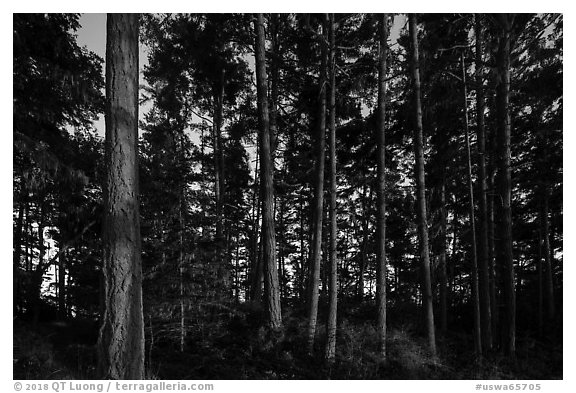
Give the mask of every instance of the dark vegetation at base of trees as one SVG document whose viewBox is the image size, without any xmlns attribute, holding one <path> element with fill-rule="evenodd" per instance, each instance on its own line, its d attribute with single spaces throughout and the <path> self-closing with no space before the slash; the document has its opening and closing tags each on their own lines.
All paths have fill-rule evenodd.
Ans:
<svg viewBox="0 0 576 393">
<path fill-rule="evenodd" d="M 481 363 L 476 361 L 472 337 L 466 326 L 457 326 L 446 335 L 438 337 L 438 359 L 432 358 L 427 350 L 426 337 L 420 325 L 413 323 L 421 316 L 417 307 L 399 310 L 390 309 L 388 315 L 393 322 L 388 328 L 388 362 L 383 363 L 374 344 L 378 338 L 373 316 L 376 310 L 373 305 L 354 303 L 343 305 L 346 311 L 338 323 L 338 349 L 334 364 L 327 364 L 323 355 L 324 339 L 319 339 L 314 357 L 307 354 L 305 337 L 307 320 L 304 308 L 293 309 L 288 305 L 284 305 L 284 331 L 275 334 L 262 327 L 264 320 L 262 313 L 247 305 L 236 307 L 233 314 L 208 319 L 187 339 L 185 352 L 179 352 L 179 343 L 172 339 L 158 340 L 150 353 L 150 341 L 145 342 L 149 362 L 146 368 L 146 379 L 429 379 L 562 379 L 562 342 L 538 338 L 536 331 L 524 331 L 519 334 L 517 362 L 513 362 L 496 352 L 486 356 Z M 19 321 L 14 324 L 15 355 L 18 359 L 14 366 L 14 379 L 97 379 L 95 346 L 99 328 L 93 320 L 74 319 L 65 324 L 45 322 L 33 327 L 29 322 Z M 555 337 L 562 337 L 562 331 L 550 325 Z M 325 338 L 325 325 L 319 325 L 319 336 Z M 324 320 L 326 316 L 320 311 L 319 319 Z"/>
<path fill-rule="evenodd" d="M 14 14 L 14 129 L 13 186 L 14 378 L 213 379 L 418 378 L 545 379 L 562 377 L 563 265 L 562 133 L 563 17 L 557 14 L 216 14 L 108 15 L 105 79 L 102 59 L 76 43 L 79 15 L 60 14 Z M 148 45 L 148 63 L 142 71 L 146 84 L 138 88 L 138 45 Z M 106 119 L 106 138 L 97 136 L 91 121 L 104 112 Z M 143 121 L 137 122 L 144 103 L 148 105 Z"/>
</svg>

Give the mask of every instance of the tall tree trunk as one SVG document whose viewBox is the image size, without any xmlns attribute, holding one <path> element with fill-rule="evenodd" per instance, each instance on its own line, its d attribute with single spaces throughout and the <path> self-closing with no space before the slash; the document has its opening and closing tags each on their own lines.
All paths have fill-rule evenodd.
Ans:
<svg viewBox="0 0 576 393">
<path fill-rule="evenodd" d="M 373 190 L 368 183 L 368 179 L 364 176 L 363 190 L 361 196 L 361 203 L 363 216 L 362 217 L 362 242 L 360 248 L 360 260 L 358 284 L 358 289 L 357 291 L 359 300 L 362 301 L 365 295 L 365 280 L 366 268 L 368 265 L 368 254 L 369 232 L 369 225 L 372 212 L 370 208 L 373 195 Z"/>
<path fill-rule="evenodd" d="M 24 218 L 25 203 L 21 200 L 18 204 L 18 214 L 16 222 L 16 226 L 14 229 L 13 248 L 13 307 L 14 317 L 18 312 L 18 307 L 20 296 L 20 278 L 22 246 L 22 233 L 24 222 L 23 216 Z"/>
<path fill-rule="evenodd" d="M 271 52 L 272 50 L 270 63 L 271 73 L 270 106 L 269 119 L 270 117 L 270 133 L 271 153 L 272 161 L 274 160 L 277 143 L 278 131 L 277 120 L 278 106 L 279 84 L 279 75 L 278 58 L 280 55 L 279 36 L 278 32 L 279 28 L 280 18 L 280 14 L 271 14 L 270 26 Z"/>
<path fill-rule="evenodd" d="M 415 161 L 415 174 L 417 190 L 417 214 L 420 255 L 422 266 L 422 301 L 427 329 L 428 341 L 431 354 L 436 357 L 436 348 L 433 304 L 431 284 L 430 264 L 427 219 L 425 177 L 424 148 L 422 119 L 421 98 L 420 78 L 418 44 L 416 14 L 409 14 L 409 22 L 410 34 L 412 45 L 412 68 L 414 88 L 415 124 L 414 141 Z"/>
<path fill-rule="evenodd" d="M 279 286 L 276 259 L 276 248 L 274 212 L 273 165 L 271 152 L 267 88 L 267 80 L 265 54 L 264 20 L 262 14 L 257 14 L 255 23 L 256 37 L 255 48 L 258 106 L 260 133 L 261 186 L 262 192 L 262 234 L 261 239 L 263 247 L 264 289 L 264 295 L 268 320 L 271 328 L 276 329 L 280 328 L 282 324 Z"/>
<path fill-rule="evenodd" d="M 300 201 L 300 207 L 299 211 L 300 217 L 300 257 L 299 286 L 299 290 L 300 300 L 304 301 L 306 296 L 305 291 L 306 264 L 307 258 L 306 256 L 307 252 L 305 246 L 305 235 L 304 222 L 306 215 L 306 211 L 304 208 L 304 198 L 301 194 L 299 197 Z"/>
<path fill-rule="evenodd" d="M 447 326 L 448 304 L 447 297 L 448 287 L 446 255 L 447 255 L 447 246 L 446 242 L 447 236 L 447 219 L 446 204 L 445 169 L 443 169 L 442 182 L 440 192 L 440 240 L 441 244 L 439 260 L 440 276 L 439 278 L 440 286 L 439 302 L 440 310 L 440 329 L 443 335 L 447 332 Z"/>
<path fill-rule="evenodd" d="M 547 311 L 547 319 L 551 320 L 555 318 L 555 306 L 553 284 L 553 276 L 551 260 L 550 232 L 549 219 L 549 198 L 547 181 L 546 181 L 542 188 L 542 204 L 540 220 L 541 224 L 541 229 L 543 237 L 544 255 L 544 271 L 545 275 L 544 286 Z"/>
<path fill-rule="evenodd" d="M 330 205 L 329 209 L 330 229 L 329 260 L 329 305 L 327 325 L 327 334 L 326 357 L 329 362 L 334 362 L 336 349 L 337 307 L 338 282 L 337 273 L 338 268 L 337 253 L 337 171 L 336 142 L 336 118 L 335 114 L 336 106 L 335 102 L 336 90 L 335 63 L 335 36 L 334 15 L 332 12 L 329 16 L 328 27 L 329 43 L 330 47 L 329 56 L 329 84 L 330 88 L 329 111 L 329 145 L 330 167 Z"/>
<path fill-rule="evenodd" d="M 216 209 L 216 240 L 220 249 L 223 245 L 223 197 L 224 187 L 223 164 L 223 156 L 221 140 L 221 132 L 223 112 L 224 86 L 224 80 L 225 76 L 224 71 L 222 68 L 219 82 L 214 85 L 213 100 L 214 109 L 213 122 L 213 144 L 214 154 L 215 176 L 215 181 L 214 185 L 215 189 Z"/>
<path fill-rule="evenodd" d="M 66 293 L 66 279 L 67 257 L 67 251 L 65 250 L 59 254 L 58 275 L 58 309 L 60 318 L 65 319 L 67 316 Z"/>
<path fill-rule="evenodd" d="M 179 204 L 178 231 L 179 232 L 178 247 L 179 252 L 178 257 L 179 288 L 180 304 L 180 352 L 184 352 L 186 335 L 185 314 L 184 291 L 184 240 L 184 219 L 183 212 L 185 208 L 185 202 L 184 187 L 182 187 Z"/>
<path fill-rule="evenodd" d="M 511 152 L 510 148 L 511 130 L 509 107 L 510 91 L 510 68 L 511 32 L 514 16 L 509 14 L 496 15 L 501 27 L 501 34 L 499 38 L 497 57 L 497 114 L 499 157 L 497 179 L 499 197 L 497 203 L 499 222 L 497 226 L 497 235 L 496 260 L 502 270 L 502 276 L 504 304 L 504 311 L 502 316 L 503 330 L 503 347 L 505 354 L 511 358 L 515 358 L 516 322 L 516 305 L 512 235 L 511 194 Z"/>
<path fill-rule="evenodd" d="M 240 292 L 241 288 L 240 281 L 240 236 L 239 231 L 237 228 L 236 241 L 235 264 L 234 281 L 235 279 L 235 296 L 234 294 L 235 301 L 238 305 L 240 298 Z"/>
<path fill-rule="evenodd" d="M 25 207 L 25 203 L 21 200 L 18 204 L 18 214 L 15 227 L 13 233 L 14 233 L 13 244 L 13 264 L 16 272 L 20 267 L 21 261 L 22 239 L 23 220 Z"/>
<path fill-rule="evenodd" d="M 386 360 L 386 272 L 387 268 L 385 247 L 386 243 L 386 224 L 385 220 L 386 210 L 385 153 L 386 87 L 387 60 L 388 48 L 388 14 L 381 14 L 378 18 L 379 59 L 378 86 L 377 129 L 376 131 L 377 149 L 377 214 L 376 221 L 377 229 L 376 252 L 377 261 L 376 268 L 376 296 L 377 318 L 378 351 L 382 359 Z"/>
<path fill-rule="evenodd" d="M 98 343 L 98 361 L 100 377 L 110 379 L 144 379 L 144 330 L 142 300 L 141 246 L 139 213 L 138 156 L 138 47 L 139 19 L 138 14 L 108 14 L 107 22 L 106 71 L 106 135 L 105 144 L 106 172 L 104 188 L 103 259 L 103 306 Z"/>
<path fill-rule="evenodd" d="M 229 285 L 229 268 L 226 262 L 226 257 L 228 248 L 224 231 L 224 192 L 225 194 L 224 164 L 222 140 L 221 132 L 223 120 L 225 77 L 225 70 L 221 69 L 218 81 L 214 84 L 213 89 L 213 142 L 215 177 L 214 187 L 216 203 L 216 229 L 215 240 L 217 249 L 216 254 L 216 268 L 217 286 L 216 293 L 218 297 L 227 297 Z"/>
<path fill-rule="evenodd" d="M 29 273 L 32 269 L 32 243 L 31 215 L 30 213 L 31 207 L 28 201 L 25 206 L 25 217 L 24 230 L 25 252 L 25 270 Z"/>
<path fill-rule="evenodd" d="M 475 13 L 475 32 L 476 38 L 475 42 L 476 98 L 477 138 L 477 148 L 478 152 L 477 156 L 478 172 L 479 196 L 479 209 L 480 216 L 478 232 L 479 232 L 478 241 L 479 288 L 480 300 L 480 312 L 482 339 L 482 345 L 484 352 L 489 351 L 492 347 L 491 306 L 490 302 L 489 273 L 488 228 L 487 193 L 486 168 L 486 150 L 485 119 L 484 115 L 485 105 L 483 82 L 482 33 L 482 28 L 479 15 Z"/>
<path fill-rule="evenodd" d="M 488 255 L 490 302 L 490 307 L 492 327 L 492 348 L 494 349 L 500 345 L 500 335 L 496 333 L 499 331 L 499 305 L 497 301 L 497 282 L 495 260 L 495 202 L 496 198 L 495 185 L 496 161 L 496 146 L 497 132 L 487 133 L 488 140 L 490 141 L 490 147 L 488 156 L 487 175 L 487 184 L 489 192 L 487 196 Z"/>
<path fill-rule="evenodd" d="M 313 352 L 317 320 L 320 273 L 323 209 L 325 154 L 326 143 L 325 138 L 326 112 L 326 83 L 327 53 L 325 41 L 326 31 L 324 25 L 322 29 L 321 52 L 321 58 L 318 103 L 317 130 L 317 139 L 316 144 L 318 148 L 316 155 L 314 183 L 314 195 L 312 211 L 313 215 L 312 226 L 312 238 L 310 262 L 308 313 L 307 346 L 309 353 Z"/>
<path fill-rule="evenodd" d="M 38 224 L 38 230 L 37 234 L 38 238 L 38 263 L 32 271 L 30 296 L 30 303 L 31 307 L 33 324 L 36 325 L 39 321 L 41 301 L 41 289 L 43 281 L 45 252 L 44 236 L 46 209 L 44 202 L 42 200 L 38 205 L 38 215 L 39 219 Z"/>
<path fill-rule="evenodd" d="M 537 319 L 538 323 L 538 335 L 542 338 L 544 323 L 544 288 L 543 281 L 544 279 L 542 259 L 542 241 L 542 231 L 539 227 L 538 237 L 537 254 L 537 263 L 538 285 L 537 307 L 538 311 L 538 315 Z"/>
<path fill-rule="evenodd" d="M 472 164 L 470 143 L 468 119 L 467 82 L 464 55 L 462 52 L 461 56 L 463 91 L 465 138 L 467 155 L 467 171 L 469 194 L 470 221 L 472 254 L 471 262 L 471 278 L 474 330 L 474 343 L 476 355 L 482 357 L 482 336 L 480 322 L 480 302 L 479 295 L 478 272 L 477 254 L 476 233 L 474 206 L 474 192 L 472 172 Z"/>
<path fill-rule="evenodd" d="M 283 198 L 277 197 L 280 199 L 279 206 L 278 218 L 279 224 L 278 249 L 278 266 L 280 294 L 280 298 L 281 300 L 286 298 L 286 289 L 287 291 L 286 283 L 287 283 L 285 266 L 284 262 L 285 256 L 285 241 L 284 234 L 286 231 L 284 219 L 284 206 L 285 204 Z"/>
<path fill-rule="evenodd" d="M 260 256 L 261 256 L 260 249 L 259 235 L 260 225 L 261 203 L 262 199 L 260 183 L 260 148 L 259 144 L 256 145 L 256 160 L 254 176 L 255 176 L 254 185 L 253 203 L 252 203 L 254 215 L 252 222 L 253 233 L 252 234 L 252 250 L 251 277 L 250 297 L 253 304 L 259 306 L 262 299 L 262 291 L 263 271 Z"/>
</svg>

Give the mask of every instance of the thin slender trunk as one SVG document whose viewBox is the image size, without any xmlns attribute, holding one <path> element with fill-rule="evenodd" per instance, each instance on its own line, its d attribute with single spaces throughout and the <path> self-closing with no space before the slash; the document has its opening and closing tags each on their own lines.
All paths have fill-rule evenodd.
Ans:
<svg viewBox="0 0 576 393">
<path fill-rule="evenodd" d="M 495 260 L 495 219 L 494 215 L 495 211 L 495 183 L 494 178 L 495 174 L 496 148 L 496 132 L 492 132 L 489 138 L 490 142 L 490 152 L 487 170 L 487 178 L 489 193 L 487 196 L 488 240 L 489 285 L 490 295 L 490 307 L 492 327 L 492 348 L 499 346 L 500 340 L 500 335 L 498 334 L 499 318 L 499 305 L 497 301 L 497 282 Z"/>
<path fill-rule="evenodd" d="M 224 81 L 225 75 L 222 69 L 219 83 L 215 84 L 213 96 L 214 111 L 213 120 L 213 144 L 214 154 L 215 176 L 215 183 L 214 181 L 216 204 L 216 241 L 219 242 L 219 247 L 223 247 L 223 196 L 224 188 L 223 165 L 223 156 L 221 138 L 221 132 L 223 111 Z"/>
<path fill-rule="evenodd" d="M 312 238 L 310 262 L 310 272 L 308 314 L 307 345 L 309 353 L 313 352 L 317 320 L 320 273 L 321 250 L 322 234 L 323 208 L 324 180 L 325 154 L 326 96 L 326 84 L 327 52 L 325 43 L 326 37 L 326 30 L 324 25 L 323 29 L 322 39 L 320 43 L 321 47 L 321 59 L 318 104 L 317 129 L 317 143 L 318 149 L 316 153 L 314 184 L 314 191 L 312 231 Z"/>
<path fill-rule="evenodd" d="M 551 260 L 551 256 L 549 216 L 549 200 L 547 183 L 543 187 L 541 216 L 540 218 L 543 237 L 544 253 L 544 268 L 545 277 L 544 284 L 547 313 L 547 319 L 552 321 L 555 317 L 555 308 L 553 284 L 553 276 Z"/>
<path fill-rule="evenodd" d="M 269 326 L 273 329 L 279 329 L 282 324 L 279 286 L 276 259 L 276 245 L 274 215 L 273 163 L 271 153 L 269 119 L 267 92 L 267 80 L 265 54 L 264 20 L 262 14 L 257 14 L 255 23 L 256 37 L 255 48 L 258 106 L 260 133 L 261 184 L 262 194 L 262 249 L 264 276 L 264 295 Z"/>
<path fill-rule="evenodd" d="M 329 67 L 330 88 L 329 111 L 329 144 L 330 166 L 330 205 L 329 209 L 330 229 L 329 260 L 329 307 L 327 325 L 327 336 L 326 357 L 329 362 L 335 361 L 336 343 L 337 307 L 338 282 L 337 273 L 338 262 L 337 257 L 337 181 L 336 132 L 336 118 L 335 113 L 336 107 L 335 103 L 336 89 L 335 66 L 335 50 L 334 13 L 329 14 L 328 30 L 330 50 Z"/>
<path fill-rule="evenodd" d="M 25 202 L 18 202 L 18 214 L 14 230 L 13 247 L 13 262 L 15 271 L 20 268 L 21 261 L 22 239 L 23 220 L 25 207 Z"/>
<path fill-rule="evenodd" d="M 277 143 L 278 129 L 277 124 L 279 80 L 279 76 L 278 57 L 280 56 L 279 37 L 278 31 L 279 27 L 279 22 L 280 14 L 273 14 L 269 17 L 271 18 L 270 28 L 271 34 L 270 33 L 271 42 L 271 62 L 270 60 L 271 76 L 270 103 L 269 119 L 270 117 L 270 139 L 272 160 L 274 160 Z"/>
<path fill-rule="evenodd" d="M 420 256 L 422 267 L 422 301 L 427 330 L 428 340 L 431 354 L 436 357 L 436 347 L 433 304 L 431 284 L 430 264 L 427 221 L 425 178 L 424 147 L 422 119 L 420 79 L 419 61 L 416 14 L 409 14 L 409 20 L 410 34 L 412 45 L 412 74 L 414 86 L 415 126 L 414 136 L 415 166 L 415 174 L 417 190 L 417 213 Z"/>
<path fill-rule="evenodd" d="M 144 330 L 142 298 L 141 242 L 140 237 L 138 169 L 138 49 L 139 14 L 108 14 L 107 22 L 106 71 L 106 128 L 105 151 L 106 172 L 104 188 L 104 199 L 102 292 L 103 306 L 98 343 L 98 362 L 100 377 L 107 379 L 144 379 Z"/>
<path fill-rule="evenodd" d="M 259 237 L 260 229 L 261 204 L 262 198 L 260 184 L 260 144 L 257 142 L 256 151 L 255 180 L 254 179 L 253 209 L 254 215 L 252 223 L 253 223 L 253 229 L 252 250 L 253 250 L 251 270 L 251 300 L 256 306 L 260 305 L 262 298 L 262 292 L 263 270 L 261 263 L 261 258 Z"/>
<path fill-rule="evenodd" d="M 284 262 L 285 256 L 285 243 L 284 234 L 286 230 L 284 227 L 284 202 L 282 198 L 278 197 L 281 200 L 279 204 L 279 225 L 278 248 L 278 269 L 279 275 L 280 297 L 282 301 L 286 296 L 286 274 Z"/>
<path fill-rule="evenodd" d="M 241 285 L 240 284 L 240 253 L 239 255 L 240 249 L 240 237 L 239 233 L 237 233 L 236 240 L 236 244 L 235 267 L 235 277 L 234 275 L 235 283 L 235 301 L 238 305 L 239 302 Z"/>
<path fill-rule="evenodd" d="M 470 142 L 468 120 L 468 110 L 466 76 L 466 71 L 464 57 L 462 52 L 461 57 L 462 73 L 464 107 L 465 137 L 467 156 L 467 171 L 469 194 L 469 200 L 471 236 L 472 255 L 471 272 L 471 279 L 474 328 L 474 343 L 476 355 L 482 357 L 482 342 L 480 320 L 480 302 L 479 295 L 478 272 L 476 234 L 474 207 L 474 192 L 472 172 L 472 164 Z"/>
<path fill-rule="evenodd" d="M 179 218 L 178 222 L 179 228 L 179 255 L 178 260 L 179 282 L 180 308 L 180 352 L 184 352 L 186 335 L 185 314 L 184 291 L 184 282 L 183 278 L 184 272 L 184 222 L 183 211 L 185 207 L 184 200 L 184 188 L 182 188 L 179 206 Z"/>
<path fill-rule="evenodd" d="M 507 14 L 497 15 L 501 28 L 501 33 L 499 41 L 497 56 L 497 113 L 499 156 L 497 179 L 499 196 L 497 205 L 499 221 L 496 252 L 496 260 L 502 270 L 503 295 L 504 299 L 503 328 L 503 347 L 505 354 L 511 358 L 515 358 L 516 324 L 516 303 L 512 235 L 511 192 L 511 152 L 510 148 L 511 130 L 509 105 L 510 93 L 510 67 L 511 33 L 514 16 Z"/>
<path fill-rule="evenodd" d="M 39 218 L 37 235 L 38 237 L 38 262 L 35 269 L 32 272 L 30 297 L 30 303 L 31 307 L 33 324 L 35 325 L 38 323 L 39 319 L 41 300 L 41 289 L 43 280 L 44 268 L 45 250 L 44 237 L 46 208 L 43 202 L 38 203 L 38 214 Z"/>
<path fill-rule="evenodd" d="M 447 325 L 448 304 L 447 299 L 448 285 L 446 259 L 446 242 L 447 220 L 445 189 L 445 173 L 442 178 L 442 182 L 440 192 L 440 238 L 441 246 L 439 259 L 440 267 L 440 297 L 439 301 L 440 311 L 440 329 L 443 335 L 447 332 Z"/>
<path fill-rule="evenodd" d="M 25 208 L 25 220 L 24 229 L 25 251 L 25 270 L 29 273 L 32 269 L 32 246 L 31 241 L 32 237 L 31 232 L 32 231 L 31 226 L 31 221 L 30 212 L 31 208 L 29 202 L 27 202 Z"/>
<path fill-rule="evenodd" d="M 480 304 L 480 312 L 482 339 L 482 344 L 484 352 L 489 351 L 492 347 L 491 307 L 490 298 L 489 256 L 488 245 L 488 222 L 487 199 L 486 162 L 486 150 L 485 119 L 484 115 L 485 105 L 483 83 L 482 34 L 482 28 L 479 15 L 475 13 L 475 31 L 476 37 L 475 44 L 476 50 L 475 57 L 476 79 L 476 107 L 477 129 L 477 153 L 478 173 L 479 195 L 479 209 L 480 217 L 478 229 L 479 234 L 478 239 L 479 284 Z"/>
<path fill-rule="evenodd" d="M 538 335 L 541 337 L 543 333 L 544 321 L 544 294 L 543 277 L 542 250 L 542 241 L 543 243 L 541 227 L 538 234 L 537 272 L 538 274 L 538 299 L 537 303 L 538 315 Z"/>
<path fill-rule="evenodd" d="M 377 207 L 376 219 L 377 229 L 376 254 L 377 259 L 376 270 L 376 296 L 377 318 L 378 351 L 382 359 L 386 360 L 386 274 L 387 266 L 385 244 L 386 246 L 386 223 L 385 219 L 386 213 L 385 153 L 386 107 L 386 84 L 387 62 L 388 46 L 387 42 L 388 38 L 388 14 L 381 14 L 378 19 L 379 52 L 378 95 L 378 105 L 377 114 L 378 118 L 376 135 L 377 143 Z"/>
<path fill-rule="evenodd" d="M 22 246 L 22 232 L 24 221 L 23 216 L 24 218 L 25 203 L 21 201 L 18 205 L 18 214 L 16 222 L 16 227 L 14 228 L 13 251 L 13 307 L 14 315 L 18 314 L 18 305 L 20 297 L 20 278 Z"/>
<path fill-rule="evenodd" d="M 305 247 L 305 233 L 304 224 L 305 216 L 304 201 L 304 197 L 300 195 L 300 235 L 300 260 L 299 291 L 300 299 L 303 300 L 305 299 L 305 284 L 306 262 L 307 259 L 306 256 L 307 253 Z"/>
<path fill-rule="evenodd" d="M 216 293 L 218 297 L 227 297 L 229 293 L 229 267 L 226 262 L 226 256 L 228 253 L 228 248 L 224 231 L 224 199 L 225 189 L 223 147 L 221 134 L 222 132 L 224 100 L 225 76 L 225 70 L 221 68 L 219 78 L 213 87 L 213 103 L 214 107 L 213 124 L 213 140 L 214 160 L 215 178 L 214 187 L 216 203 L 216 229 L 215 240 L 217 249 L 216 256 L 216 268 L 217 286 Z"/>
<path fill-rule="evenodd" d="M 361 196 L 361 203 L 363 215 L 362 220 L 362 242 L 360 252 L 360 269 L 358 283 L 358 296 L 361 302 L 364 298 L 365 286 L 365 280 L 366 268 L 368 264 L 368 253 L 369 231 L 369 224 L 371 215 L 370 204 L 368 203 L 372 201 L 372 194 L 373 190 L 371 188 L 368 195 L 367 194 L 369 186 L 367 178 L 364 178 L 363 190 Z"/>
<path fill-rule="evenodd" d="M 67 257 L 67 251 L 65 250 L 59 254 L 58 275 L 58 309 L 60 317 L 63 319 L 67 317 L 66 294 L 66 279 Z"/>
</svg>

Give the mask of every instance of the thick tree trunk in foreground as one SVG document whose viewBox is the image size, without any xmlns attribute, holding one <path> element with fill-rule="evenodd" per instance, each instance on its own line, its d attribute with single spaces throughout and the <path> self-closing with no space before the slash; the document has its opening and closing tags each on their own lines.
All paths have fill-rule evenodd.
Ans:
<svg viewBox="0 0 576 393">
<path fill-rule="evenodd" d="M 478 165 L 479 203 L 480 216 L 478 230 L 479 234 L 478 239 L 479 292 L 480 296 L 480 312 L 482 339 L 482 346 L 485 353 L 492 348 L 492 337 L 490 293 L 488 237 L 487 181 L 486 180 L 486 150 L 485 117 L 484 118 L 485 105 L 483 83 L 482 35 L 482 28 L 478 14 L 475 17 L 476 50 L 475 57 L 476 79 L 476 102 Z"/>
<path fill-rule="evenodd" d="M 510 148 L 511 130 L 509 107 L 510 91 L 510 70 L 511 32 L 514 16 L 509 14 L 496 15 L 501 29 L 498 46 L 497 59 L 497 121 L 499 154 L 497 178 L 497 190 L 499 197 L 496 201 L 499 223 L 496 227 L 496 262 L 501 268 L 502 276 L 504 308 L 502 316 L 502 345 L 505 354 L 512 358 L 515 358 L 516 320 L 516 306 L 512 235 L 511 192 L 511 152 Z"/>
<path fill-rule="evenodd" d="M 282 324 L 278 272 L 276 262 L 276 247 L 274 213 L 273 166 L 271 150 L 269 115 L 267 95 L 267 80 L 265 56 L 265 49 L 264 22 L 262 14 L 257 14 L 257 19 L 255 23 L 256 37 L 255 48 L 258 106 L 258 110 L 260 130 L 260 146 L 262 205 L 262 231 L 261 240 L 263 248 L 262 261 L 264 272 L 264 296 L 268 320 L 271 328 L 276 329 L 280 328 Z"/>
<path fill-rule="evenodd" d="M 326 82 L 327 54 L 325 42 L 325 26 L 323 30 L 322 40 L 320 44 L 322 49 L 320 71 L 319 91 L 318 100 L 317 133 L 316 145 L 318 149 L 316 153 L 315 173 L 314 180 L 314 196 L 312 208 L 313 217 L 312 224 L 312 243 L 311 245 L 308 306 L 308 318 L 307 341 L 308 351 L 312 354 L 314 344 L 317 320 L 320 274 L 321 249 L 322 235 L 323 207 L 324 181 L 325 155 L 326 93 Z"/>
<path fill-rule="evenodd" d="M 378 352 L 385 361 L 386 357 L 386 262 L 385 242 L 386 236 L 386 230 L 385 220 L 386 206 L 385 161 L 385 127 L 386 80 L 388 45 L 387 47 L 388 33 L 388 14 L 381 14 L 379 18 L 378 34 L 379 44 L 378 101 L 377 116 L 377 128 L 376 132 L 377 148 L 377 211 L 376 222 L 377 226 L 376 249 L 377 264 L 376 265 L 376 296 L 377 318 Z"/>
<path fill-rule="evenodd" d="M 430 263 L 428 237 L 425 180 L 423 128 L 422 123 L 421 94 L 419 68 L 419 61 L 416 14 L 409 14 L 409 25 L 412 48 L 412 74 L 414 86 L 415 126 L 414 138 L 415 164 L 415 175 L 417 190 L 417 209 L 418 231 L 420 255 L 422 266 L 422 301 L 430 350 L 433 356 L 436 356 L 436 349 L 433 304 L 431 284 Z"/>
<path fill-rule="evenodd" d="M 108 14 L 107 24 L 106 75 L 106 137 L 105 144 L 106 172 L 104 188 L 103 261 L 102 325 L 99 333 L 98 348 L 99 374 L 103 379 L 144 379 L 144 337 L 142 299 L 141 243 L 140 237 L 138 169 L 138 35 L 139 27 L 138 14 Z"/>
<path fill-rule="evenodd" d="M 482 357 L 482 342 L 480 320 L 480 302 L 479 295 L 478 272 L 477 254 L 476 233 L 474 206 L 474 193 L 472 173 L 472 165 L 469 133 L 468 120 L 468 112 L 466 71 L 464 57 L 462 53 L 461 58 L 462 71 L 463 91 L 464 114 L 465 130 L 465 139 L 467 155 L 467 171 L 469 194 L 470 221 L 472 253 L 471 264 L 471 279 L 474 329 L 474 344 L 476 355 Z"/>
<path fill-rule="evenodd" d="M 329 127 L 329 144 L 330 166 L 330 205 L 329 209 L 330 229 L 329 260 L 329 306 L 327 326 L 327 334 L 326 357 L 329 362 L 333 362 L 335 358 L 337 317 L 337 299 L 338 287 L 337 268 L 338 264 L 337 257 L 337 204 L 336 147 L 335 102 L 336 89 L 335 68 L 335 59 L 334 14 L 329 14 L 328 29 L 329 36 L 330 54 L 329 64 L 330 74 Z"/>
</svg>

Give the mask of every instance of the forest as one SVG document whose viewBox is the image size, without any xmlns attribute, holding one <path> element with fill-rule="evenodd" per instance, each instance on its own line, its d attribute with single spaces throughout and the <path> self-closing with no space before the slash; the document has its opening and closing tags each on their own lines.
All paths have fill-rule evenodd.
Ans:
<svg viewBox="0 0 576 393">
<path fill-rule="evenodd" d="M 105 56 L 78 42 L 81 14 L 13 14 L 13 377 L 21 379 L 563 379 L 563 14 L 312 14 L 107 14 Z"/>
</svg>

